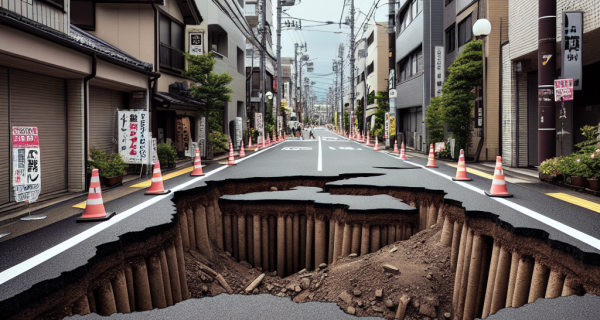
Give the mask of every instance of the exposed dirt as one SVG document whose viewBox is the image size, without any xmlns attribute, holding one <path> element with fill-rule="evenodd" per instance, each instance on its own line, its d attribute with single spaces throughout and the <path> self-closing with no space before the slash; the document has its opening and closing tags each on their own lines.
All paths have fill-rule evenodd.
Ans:
<svg viewBox="0 0 600 320">
<path fill-rule="evenodd" d="M 417 234 L 407 241 L 396 242 L 366 256 L 344 258 L 335 264 L 316 271 L 301 271 L 283 279 L 268 271 L 258 287 L 250 293 L 244 292 L 248 285 L 263 272 L 259 269 L 237 263 L 226 253 L 216 248 L 213 261 L 208 261 L 199 252 L 192 250 L 186 256 L 186 265 L 189 289 L 193 298 L 212 296 L 228 292 L 214 277 L 210 276 L 203 265 L 207 266 L 223 276 L 235 294 L 252 294 L 267 293 L 282 297 L 291 296 L 295 302 L 320 301 L 335 302 L 346 312 L 360 316 L 377 316 L 394 319 L 400 297 L 406 293 L 411 299 L 404 319 L 444 319 L 444 313 L 451 312 L 451 305 L 454 276 L 450 269 L 450 248 L 442 248 L 439 244 L 441 227 L 437 226 Z M 382 268 L 382 264 L 389 264 L 399 268 L 399 274 L 388 273 Z M 381 298 L 376 294 L 381 289 Z M 394 252 L 390 252 L 393 248 L 397 248 Z"/>
</svg>

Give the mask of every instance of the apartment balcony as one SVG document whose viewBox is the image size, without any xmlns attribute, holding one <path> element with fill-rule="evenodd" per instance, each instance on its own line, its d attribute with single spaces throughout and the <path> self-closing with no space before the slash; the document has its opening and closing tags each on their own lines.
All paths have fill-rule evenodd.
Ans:
<svg viewBox="0 0 600 320">
<path fill-rule="evenodd" d="M 183 53 L 179 50 L 166 44 L 160 43 L 160 55 L 159 53 L 160 61 L 160 66 L 162 67 L 171 69 L 182 72 L 185 71 L 185 57 Z"/>
</svg>

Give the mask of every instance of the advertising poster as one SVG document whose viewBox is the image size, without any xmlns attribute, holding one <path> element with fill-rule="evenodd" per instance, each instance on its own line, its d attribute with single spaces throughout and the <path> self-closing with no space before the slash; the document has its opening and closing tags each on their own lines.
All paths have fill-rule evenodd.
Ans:
<svg viewBox="0 0 600 320">
<path fill-rule="evenodd" d="M 133 164 L 140 164 L 145 163 L 149 146 L 147 141 L 148 137 L 149 116 L 147 111 L 139 110 L 129 110 L 125 111 L 118 111 L 118 144 L 119 152 L 126 163 Z"/>
<path fill-rule="evenodd" d="M 41 190 L 40 149 L 38 132 L 37 127 L 12 127 L 13 144 L 12 163 L 13 188 L 15 200 L 17 202 L 29 201 L 31 203 L 37 200 Z"/>
<path fill-rule="evenodd" d="M 257 142 L 259 143 L 263 143 L 264 137 L 264 125 L 262 115 L 262 113 L 255 113 L 255 128 L 259 133 L 258 139 Z"/>
<path fill-rule="evenodd" d="M 235 120 L 235 130 L 234 145 L 234 149 L 239 150 L 241 147 L 241 145 L 243 137 L 243 119 L 240 117 L 236 117 Z"/>
<path fill-rule="evenodd" d="M 206 153 L 205 146 L 206 146 L 205 139 L 205 130 L 206 126 L 205 117 L 198 117 L 197 122 L 197 137 L 196 142 L 197 140 L 200 149 L 201 157 L 206 157 Z"/>
<path fill-rule="evenodd" d="M 189 53 L 193 55 L 201 55 L 204 53 L 203 46 L 203 33 L 201 32 L 194 32 L 190 31 L 189 34 Z"/>
<path fill-rule="evenodd" d="M 574 92 L 574 84 L 573 79 L 559 79 L 554 81 L 555 102 L 560 101 L 568 101 L 573 100 Z"/>
<path fill-rule="evenodd" d="M 385 112 L 385 138 L 386 140 L 389 139 L 390 133 L 390 115 L 388 111 L 386 114 Z"/>
</svg>

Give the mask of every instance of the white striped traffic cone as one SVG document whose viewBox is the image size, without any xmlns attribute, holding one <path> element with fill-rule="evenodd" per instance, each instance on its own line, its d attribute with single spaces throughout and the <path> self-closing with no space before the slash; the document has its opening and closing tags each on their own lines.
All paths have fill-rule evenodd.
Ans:
<svg viewBox="0 0 600 320">
<path fill-rule="evenodd" d="M 229 140 L 229 150 L 230 148 L 229 155 L 227 165 L 236 165 L 235 161 L 234 156 L 233 148 L 231 140 Z"/>
<path fill-rule="evenodd" d="M 80 222 L 88 222 L 108 220 L 116 214 L 114 212 L 107 214 L 104 207 L 103 202 L 100 183 L 98 169 L 93 169 L 90 184 L 89 192 L 85 210 L 82 216 L 75 221 Z"/>
<path fill-rule="evenodd" d="M 464 149 L 461 149 L 458 163 L 456 177 L 452 179 L 454 180 L 452 181 L 472 181 L 472 179 L 468 178 L 467 175 L 467 171 L 464 154 Z"/>
<path fill-rule="evenodd" d="M 495 171 L 490 192 L 485 191 L 485 194 L 491 197 L 498 197 L 509 198 L 514 196 L 508 192 L 503 171 L 502 166 L 502 161 L 501 156 L 497 156 L 497 159 Z"/>
<path fill-rule="evenodd" d="M 171 192 L 171 190 L 165 190 L 164 188 L 162 176 L 160 168 L 160 164 L 157 160 L 154 165 L 152 181 L 151 185 L 147 192 L 144 194 L 149 195 L 160 195 L 167 194 Z"/>
<path fill-rule="evenodd" d="M 403 141 L 401 145 L 400 155 L 400 159 L 403 160 L 407 160 L 405 152 L 405 145 Z"/>
<path fill-rule="evenodd" d="M 196 148 L 196 151 L 194 164 L 194 168 L 191 174 L 189 175 L 194 176 L 203 176 L 204 174 L 202 168 L 200 152 L 199 148 Z"/>
<path fill-rule="evenodd" d="M 379 148 L 378 140 L 378 138 L 376 135 L 375 145 L 373 151 L 377 151 L 381 150 Z"/>
<path fill-rule="evenodd" d="M 434 148 L 433 144 L 430 144 L 430 150 L 428 158 L 428 162 L 426 166 L 427 167 L 432 168 L 436 168 L 438 167 L 435 161 L 435 157 Z"/>
<path fill-rule="evenodd" d="M 239 157 L 242 158 L 246 156 L 244 148 L 243 140 L 241 143 L 240 153 L 239 151 Z"/>
</svg>

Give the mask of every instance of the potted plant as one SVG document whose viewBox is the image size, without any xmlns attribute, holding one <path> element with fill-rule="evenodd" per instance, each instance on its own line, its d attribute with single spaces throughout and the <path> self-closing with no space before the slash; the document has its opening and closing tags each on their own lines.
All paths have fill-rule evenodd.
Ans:
<svg viewBox="0 0 600 320">
<path fill-rule="evenodd" d="M 89 161 L 90 171 L 97 168 L 99 171 L 99 175 L 102 179 L 105 186 L 109 187 L 122 184 L 123 175 L 125 174 L 125 168 L 129 165 L 124 162 L 120 154 L 116 153 L 109 156 L 103 151 L 92 148 L 90 153 L 91 161 Z"/>
<path fill-rule="evenodd" d="M 589 177 L 587 177 L 588 188 L 595 191 L 600 191 L 600 186 L 598 182 L 600 178 L 600 149 L 598 149 L 584 158 L 586 158 L 586 164 L 589 169 Z"/>
<path fill-rule="evenodd" d="M 157 145 L 157 153 L 158 159 L 161 165 L 161 167 L 165 167 L 165 168 L 174 166 L 177 158 L 177 152 L 174 146 L 169 146 L 171 145 L 164 143 L 162 143 Z"/>
<path fill-rule="evenodd" d="M 560 180 L 562 177 L 562 173 L 560 168 L 561 164 L 565 161 L 563 157 L 558 157 L 560 158 L 555 158 L 549 159 L 541 163 L 538 169 L 539 173 L 540 180 L 550 182 L 554 182 Z"/>
<path fill-rule="evenodd" d="M 586 175 L 589 175 L 589 169 L 585 163 L 582 159 L 584 155 L 575 154 L 577 155 L 573 155 L 571 178 L 571 184 L 575 186 L 582 187 L 587 187 Z"/>
</svg>

